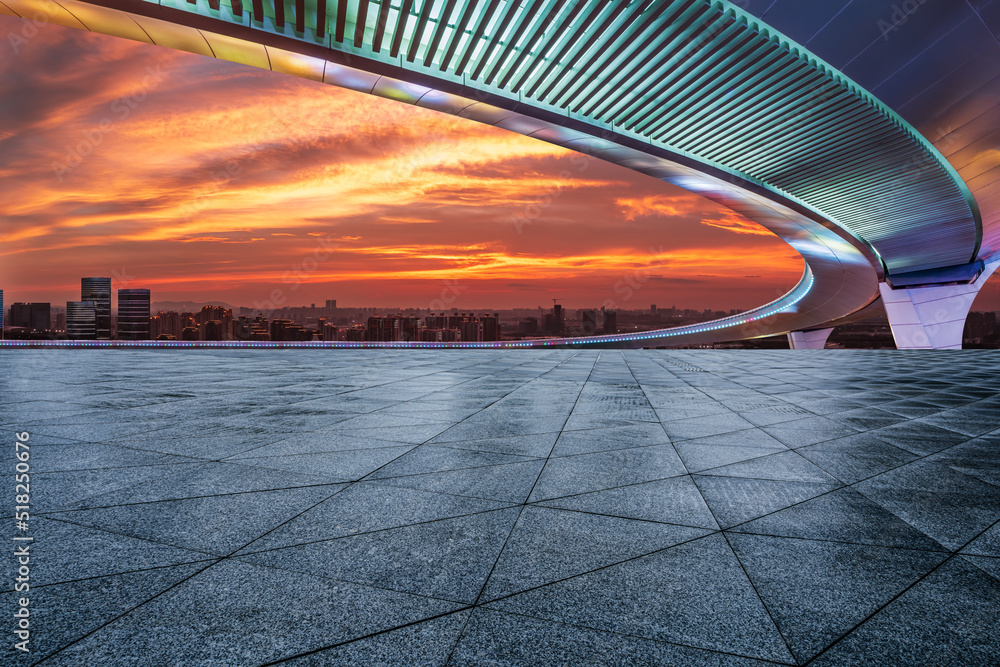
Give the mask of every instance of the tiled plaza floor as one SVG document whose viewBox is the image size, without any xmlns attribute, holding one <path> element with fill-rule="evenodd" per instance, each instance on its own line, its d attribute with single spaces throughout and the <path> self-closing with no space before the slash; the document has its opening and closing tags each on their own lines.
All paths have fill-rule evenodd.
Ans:
<svg viewBox="0 0 1000 667">
<path fill-rule="evenodd" d="M 31 433 L 31 655 L 13 651 L 12 605 L 4 608 L 7 664 L 84 665 L 356 665 L 659 664 L 682 665 L 996 665 L 1000 651 L 1000 354 L 986 351 L 923 353 L 828 351 L 651 351 L 37 350 L 0 352 L 0 420 L 6 441 L 8 502 L 13 501 L 14 431 Z M 5 599 L 12 604 L 15 558 L 3 556 Z"/>
</svg>

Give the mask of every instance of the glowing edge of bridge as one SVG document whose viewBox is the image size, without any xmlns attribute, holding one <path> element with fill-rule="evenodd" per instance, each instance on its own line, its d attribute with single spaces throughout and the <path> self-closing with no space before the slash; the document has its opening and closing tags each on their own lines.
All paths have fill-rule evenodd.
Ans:
<svg viewBox="0 0 1000 667">
<path fill-rule="evenodd" d="M 790 309 L 809 293 L 815 281 L 808 269 L 801 283 L 789 294 L 798 294 L 792 300 L 779 306 L 771 308 L 785 298 L 739 315 L 707 323 L 632 334 L 622 334 L 568 338 L 533 339 L 524 341 L 456 342 L 390 341 L 137 341 L 49 340 L 0 340 L 0 347 L 115 348 L 150 347 L 183 348 L 279 348 L 290 347 L 315 348 L 543 348 L 609 344 L 653 340 L 684 334 L 703 333 L 730 327 L 743 325 Z"/>
</svg>

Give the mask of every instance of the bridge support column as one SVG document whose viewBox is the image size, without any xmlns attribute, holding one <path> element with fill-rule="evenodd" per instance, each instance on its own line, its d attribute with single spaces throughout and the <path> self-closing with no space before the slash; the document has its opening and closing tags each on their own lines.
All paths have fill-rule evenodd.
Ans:
<svg viewBox="0 0 1000 667">
<path fill-rule="evenodd" d="M 999 265 L 1000 261 L 994 261 L 986 265 L 976 280 L 968 284 L 915 287 L 894 289 L 886 283 L 880 283 L 879 287 L 897 349 L 961 349 L 966 318 L 979 290 Z"/>
<path fill-rule="evenodd" d="M 827 341 L 833 330 L 833 327 L 829 328 L 816 330 L 791 332 L 787 334 L 790 349 L 824 349 Z"/>
</svg>

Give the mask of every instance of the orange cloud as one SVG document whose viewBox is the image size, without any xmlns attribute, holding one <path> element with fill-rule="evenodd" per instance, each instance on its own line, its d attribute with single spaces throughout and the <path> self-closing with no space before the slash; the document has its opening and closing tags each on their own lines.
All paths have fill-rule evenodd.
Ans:
<svg viewBox="0 0 1000 667">
<path fill-rule="evenodd" d="M 595 159 L 581 172 L 567 149 L 473 122 L 316 83 L 50 25 L 13 61 L 0 61 L 0 217 L 0 283 L 10 300 L 67 300 L 77 295 L 81 275 L 109 275 L 125 266 L 132 285 L 156 288 L 155 298 L 185 300 L 191 292 L 234 303 L 250 303 L 282 288 L 295 303 L 341 297 L 362 305 L 417 303 L 447 280 L 462 279 L 491 307 L 523 306 L 523 287 L 589 304 L 627 274 L 641 269 L 652 276 L 642 291 L 649 299 L 694 306 L 751 307 L 796 282 L 802 262 L 788 246 L 727 210 L 652 178 Z M 142 82 L 148 67 L 161 67 L 166 76 L 125 118 L 113 116 L 112 105 Z M 17 28 L 17 20 L 0 16 L 0 33 Z M 115 119 L 110 131 L 94 134 L 108 116 Z M 290 271 L 302 274 L 294 289 L 285 280 Z M 68 154 L 86 153 L 70 168 Z"/>
<path fill-rule="evenodd" d="M 626 220 L 633 221 L 640 217 L 652 215 L 663 216 L 682 216 L 688 214 L 700 205 L 689 196 L 664 195 L 656 194 L 637 198 L 619 198 L 615 200 Z"/>
<path fill-rule="evenodd" d="M 725 230 L 739 234 L 744 234 L 766 236 L 774 237 L 774 234 L 767 229 L 738 215 L 732 214 L 727 214 L 720 218 L 706 219 L 701 219 L 701 224 Z"/>
</svg>

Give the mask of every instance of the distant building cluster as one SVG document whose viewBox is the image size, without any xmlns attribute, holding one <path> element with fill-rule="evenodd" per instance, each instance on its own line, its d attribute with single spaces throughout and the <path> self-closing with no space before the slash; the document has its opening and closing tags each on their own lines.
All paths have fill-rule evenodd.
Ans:
<svg viewBox="0 0 1000 667">
<path fill-rule="evenodd" d="M 140 340 L 217 341 L 485 342 L 539 338 L 594 336 L 637 332 L 699 323 L 736 314 L 738 310 L 722 311 L 651 307 L 647 309 L 619 310 L 609 308 L 568 310 L 556 302 L 549 308 L 518 308 L 486 313 L 466 312 L 430 312 L 426 309 L 399 309 L 393 314 L 381 314 L 377 308 L 339 308 L 335 299 L 326 300 L 324 305 L 290 306 L 269 310 L 224 305 L 161 302 L 153 315 L 150 289 L 124 288 L 117 290 L 117 310 L 112 310 L 112 279 L 105 277 L 81 278 L 80 300 L 64 304 L 14 302 L 5 308 L 4 293 L 0 289 L 0 330 L 6 339 Z M 877 319 L 838 327 L 830 341 L 834 345 L 849 347 L 894 347 L 887 321 Z M 995 312 L 971 312 L 966 322 L 965 345 L 972 347 L 1000 347 L 1000 333 Z M 785 346 L 784 338 L 773 344 Z"/>
<path fill-rule="evenodd" d="M 88 277 L 81 279 L 81 300 L 66 302 L 65 309 L 53 308 L 50 303 L 12 303 L 4 316 L 3 290 L 0 290 L 0 328 L 6 337 L 16 338 L 20 337 L 57 336 L 77 340 L 148 340 L 150 336 L 150 289 L 118 289 L 118 304 L 117 319 L 113 318 L 111 277 Z"/>
<path fill-rule="evenodd" d="M 150 327 L 153 340 L 215 341 L 239 340 L 256 341 L 309 341 L 314 340 L 339 341 L 500 341 L 499 315 L 476 315 L 472 314 L 432 315 L 423 318 L 403 315 L 369 316 L 364 323 L 341 325 L 333 323 L 330 316 L 317 315 L 314 322 L 303 324 L 290 319 L 260 315 L 242 315 L 234 317 L 230 308 L 206 305 L 198 312 L 159 312 L 151 318 Z M 335 306 L 329 307 L 325 310 L 336 310 Z"/>
</svg>

